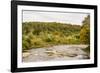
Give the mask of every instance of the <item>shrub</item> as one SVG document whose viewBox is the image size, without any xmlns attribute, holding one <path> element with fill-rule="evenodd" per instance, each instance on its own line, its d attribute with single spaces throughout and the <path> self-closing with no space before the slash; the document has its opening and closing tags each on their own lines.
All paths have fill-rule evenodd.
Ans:
<svg viewBox="0 0 100 73">
<path fill-rule="evenodd" d="M 29 43 L 27 41 L 23 40 L 22 45 L 23 50 L 28 50 L 29 48 Z"/>
<path fill-rule="evenodd" d="M 45 33 L 43 40 L 46 42 L 53 42 L 54 40 L 54 36 L 51 34 Z"/>
</svg>

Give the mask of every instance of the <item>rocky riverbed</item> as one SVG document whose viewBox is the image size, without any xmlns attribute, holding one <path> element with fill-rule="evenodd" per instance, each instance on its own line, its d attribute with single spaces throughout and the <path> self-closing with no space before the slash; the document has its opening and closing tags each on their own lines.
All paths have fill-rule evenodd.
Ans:
<svg viewBox="0 0 100 73">
<path fill-rule="evenodd" d="M 47 48 L 48 47 L 42 48 L 40 48 L 32 49 L 28 51 L 23 53 L 23 62 L 32 62 L 43 61 L 58 60 L 71 60 L 84 59 L 88 59 L 89 58 L 88 54 L 84 51 L 82 50 L 88 46 L 89 45 L 58 45 L 56 46 L 49 47 Z"/>
</svg>

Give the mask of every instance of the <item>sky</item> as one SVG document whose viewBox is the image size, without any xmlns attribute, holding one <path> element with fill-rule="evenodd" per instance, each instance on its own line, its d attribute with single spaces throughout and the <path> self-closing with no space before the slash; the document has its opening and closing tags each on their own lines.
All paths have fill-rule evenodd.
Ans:
<svg viewBox="0 0 100 73">
<path fill-rule="evenodd" d="M 74 13 L 70 12 L 53 12 L 39 11 L 23 11 L 23 22 L 35 22 L 33 21 L 40 22 L 54 22 L 65 23 L 69 23 L 78 25 L 82 25 L 82 22 L 87 15 L 89 14 L 85 13 L 76 13 L 72 12 Z"/>
</svg>

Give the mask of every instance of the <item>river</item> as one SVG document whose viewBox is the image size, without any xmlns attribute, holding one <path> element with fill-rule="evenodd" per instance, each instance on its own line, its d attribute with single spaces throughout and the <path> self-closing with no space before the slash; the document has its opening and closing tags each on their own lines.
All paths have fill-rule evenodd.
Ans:
<svg viewBox="0 0 100 73">
<path fill-rule="evenodd" d="M 43 61 L 47 61 L 62 60 L 75 60 L 79 59 L 77 60 L 84 59 L 88 59 L 88 56 L 86 52 L 82 50 L 88 46 L 89 45 L 57 45 L 55 46 L 50 47 L 46 48 L 48 47 L 42 48 L 31 49 L 28 51 L 23 53 L 23 59 L 22 57 L 23 62 L 34 62 Z"/>
</svg>

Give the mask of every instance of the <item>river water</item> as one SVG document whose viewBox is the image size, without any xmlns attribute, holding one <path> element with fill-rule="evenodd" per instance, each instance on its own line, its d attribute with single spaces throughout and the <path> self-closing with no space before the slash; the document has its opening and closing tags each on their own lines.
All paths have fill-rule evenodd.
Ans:
<svg viewBox="0 0 100 73">
<path fill-rule="evenodd" d="M 88 59 L 89 58 L 86 52 L 82 50 L 88 46 L 89 45 L 58 45 L 56 46 L 49 47 L 47 48 L 48 47 L 42 48 L 38 48 L 29 50 L 28 52 L 24 52 L 23 55 L 23 59 L 22 57 L 24 63 L 25 62 L 34 62 L 43 61 L 47 61 L 58 60 L 56 61 L 61 60 L 75 60 L 79 59 L 77 60 L 82 59 Z M 27 54 L 26 56 L 24 55 Z"/>
</svg>

